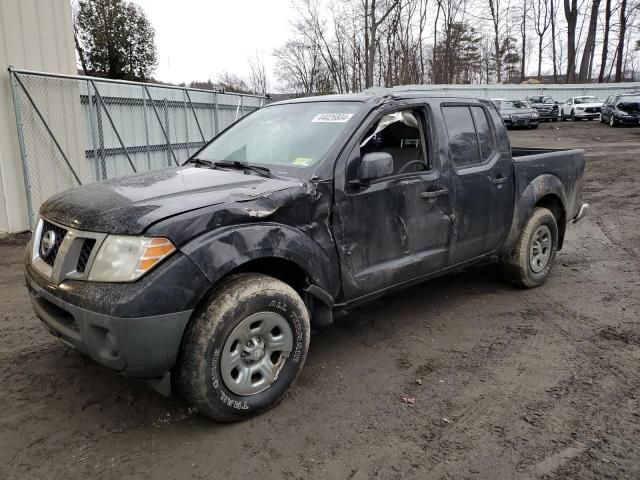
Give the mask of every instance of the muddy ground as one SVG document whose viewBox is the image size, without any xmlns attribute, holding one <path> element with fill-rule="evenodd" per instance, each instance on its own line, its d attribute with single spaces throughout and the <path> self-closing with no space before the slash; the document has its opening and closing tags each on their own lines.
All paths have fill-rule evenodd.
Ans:
<svg viewBox="0 0 640 480">
<path fill-rule="evenodd" d="M 0 251 L 0 479 L 58 478 L 127 479 L 201 478 L 462 479 L 510 479 L 519 478 L 570 479 L 640 478 L 640 129 L 611 129 L 595 122 L 544 124 L 537 131 L 512 131 L 514 145 L 574 147 L 586 148 L 587 170 L 584 197 L 593 207 L 592 216 L 571 228 L 549 283 L 535 290 L 519 290 L 501 282 L 495 266 L 478 267 L 406 290 L 350 312 L 335 325 L 314 335 L 307 363 L 297 385 L 278 408 L 242 424 L 220 425 L 191 413 L 179 399 L 167 399 L 140 384 L 103 369 L 56 341 L 34 317 L 24 288 L 20 262 L 24 238 L 4 239 Z M 411 407 L 401 398 L 416 399 Z"/>
</svg>

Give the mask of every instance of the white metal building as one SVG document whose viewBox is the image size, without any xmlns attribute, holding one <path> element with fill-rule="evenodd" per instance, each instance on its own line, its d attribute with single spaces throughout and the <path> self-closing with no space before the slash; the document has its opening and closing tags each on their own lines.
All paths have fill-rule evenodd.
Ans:
<svg viewBox="0 0 640 480">
<path fill-rule="evenodd" d="M 17 232 L 29 229 L 24 181 L 19 149 L 9 75 L 6 69 L 10 66 L 70 74 L 76 73 L 76 62 L 73 41 L 73 34 L 70 4 L 69 0 L 0 0 L 0 232 Z"/>
</svg>

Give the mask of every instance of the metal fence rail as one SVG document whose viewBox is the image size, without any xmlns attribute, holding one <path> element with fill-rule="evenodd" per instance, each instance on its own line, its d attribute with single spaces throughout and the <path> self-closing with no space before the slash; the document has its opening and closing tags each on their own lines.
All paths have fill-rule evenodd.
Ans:
<svg viewBox="0 0 640 480">
<path fill-rule="evenodd" d="M 71 187 L 139 172 L 179 165 L 206 142 L 239 118 L 264 105 L 265 97 L 162 85 L 10 69 L 10 74 L 31 226 L 42 202 L 52 195 Z"/>
<path fill-rule="evenodd" d="M 588 95 L 599 97 L 603 101 L 610 95 L 618 93 L 631 92 L 640 93 L 640 82 L 628 82 L 622 83 L 580 84 L 551 84 L 529 85 L 509 85 L 505 84 L 485 85 L 413 85 L 396 87 L 402 89 L 412 89 L 457 95 L 491 98 L 522 99 L 527 96 L 546 95 L 553 97 L 557 101 L 565 102 L 569 97 Z"/>
</svg>

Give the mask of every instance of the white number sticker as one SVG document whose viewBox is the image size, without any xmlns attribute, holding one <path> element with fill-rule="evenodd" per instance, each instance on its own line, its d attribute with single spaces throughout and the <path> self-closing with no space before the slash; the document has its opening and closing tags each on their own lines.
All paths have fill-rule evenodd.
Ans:
<svg viewBox="0 0 640 480">
<path fill-rule="evenodd" d="M 345 113 L 322 113 L 316 115 L 311 121 L 311 123 L 345 123 L 349 121 L 353 114 Z"/>
</svg>

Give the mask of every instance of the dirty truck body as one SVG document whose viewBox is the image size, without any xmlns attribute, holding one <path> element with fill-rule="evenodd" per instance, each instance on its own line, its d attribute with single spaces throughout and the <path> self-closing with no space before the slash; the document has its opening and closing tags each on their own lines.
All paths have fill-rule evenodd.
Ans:
<svg viewBox="0 0 640 480">
<path fill-rule="evenodd" d="M 309 345 L 310 325 L 329 325 L 336 309 L 347 308 L 392 291 L 492 257 L 499 257 L 506 278 L 528 288 L 545 282 L 556 251 L 562 247 L 566 225 L 587 213 L 579 198 L 584 164 L 582 150 L 512 149 L 501 117 L 489 100 L 436 96 L 418 92 L 396 92 L 380 95 L 329 96 L 276 103 L 251 114 L 223 132 L 183 166 L 75 188 L 52 197 L 41 207 L 39 223 L 25 254 L 25 275 L 35 312 L 54 335 L 105 366 L 134 378 L 145 379 L 166 392 L 170 382 L 200 411 L 218 420 L 236 420 L 265 410 L 280 400 L 299 372 Z"/>
</svg>

